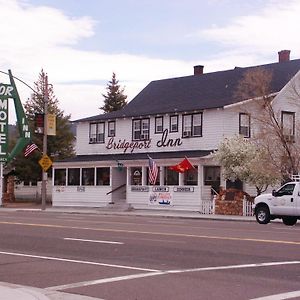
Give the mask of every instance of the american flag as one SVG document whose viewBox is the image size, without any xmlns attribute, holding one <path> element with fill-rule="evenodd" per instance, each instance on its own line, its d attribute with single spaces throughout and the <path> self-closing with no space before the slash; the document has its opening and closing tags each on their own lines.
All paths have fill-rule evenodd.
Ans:
<svg viewBox="0 0 300 300">
<path fill-rule="evenodd" d="M 149 156 L 148 155 L 149 161 L 149 183 L 153 185 L 157 182 L 156 181 L 158 174 L 158 168 L 154 160 Z"/>
<path fill-rule="evenodd" d="M 31 143 L 27 145 L 24 151 L 24 156 L 27 157 L 33 152 L 36 150 L 38 150 L 38 146 L 36 144 L 32 143 Z"/>
</svg>

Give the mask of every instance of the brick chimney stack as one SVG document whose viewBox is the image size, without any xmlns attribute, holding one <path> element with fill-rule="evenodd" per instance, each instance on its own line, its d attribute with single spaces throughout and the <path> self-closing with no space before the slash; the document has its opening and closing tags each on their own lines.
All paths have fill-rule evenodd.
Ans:
<svg viewBox="0 0 300 300">
<path fill-rule="evenodd" d="M 194 67 L 194 75 L 202 75 L 203 74 L 204 66 L 202 65 L 197 65 L 195 66 Z"/>
<path fill-rule="evenodd" d="M 282 50 L 278 52 L 279 58 L 279 62 L 285 62 L 290 60 L 290 52 L 292 51 L 288 50 Z"/>
</svg>

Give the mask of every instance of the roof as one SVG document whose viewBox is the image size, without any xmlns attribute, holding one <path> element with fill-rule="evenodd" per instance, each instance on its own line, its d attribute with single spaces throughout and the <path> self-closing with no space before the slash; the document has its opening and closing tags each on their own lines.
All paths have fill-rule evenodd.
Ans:
<svg viewBox="0 0 300 300">
<path fill-rule="evenodd" d="M 82 119 L 76 120 L 76 122 L 105 120 L 126 117 L 137 117 L 146 115 L 150 115 L 185 112 L 223 107 L 237 102 L 234 96 L 238 84 L 244 73 L 252 69 L 260 67 L 271 71 L 273 75 L 271 85 L 271 93 L 275 93 L 280 91 L 300 69 L 300 59 L 251 67 L 239 67 L 229 70 L 175 78 L 152 81 L 131 101 L 125 107 L 120 110 L 105 114 L 98 115 Z M 247 99 L 240 99 L 242 101 Z"/>
<path fill-rule="evenodd" d="M 111 161 L 115 160 L 115 161 L 119 160 L 123 161 L 127 160 L 131 160 L 148 159 L 148 154 L 154 159 L 162 159 L 179 158 L 181 159 L 185 157 L 191 158 L 196 157 L 203 157 L 208 155 L 215 150 L 192 150 L 190 151 L 176 151 L 164 152 L 142 153 L 128 153 L 114 154 L 104 155 L 100 154 L 88 155 L 78 155 L 74 157 L 65 159 L 60 161 L 55 161 L 55 163 L 78 162 L 83 162 L 90 161 L 88 162 L 103 161 Z"/>
</svg>

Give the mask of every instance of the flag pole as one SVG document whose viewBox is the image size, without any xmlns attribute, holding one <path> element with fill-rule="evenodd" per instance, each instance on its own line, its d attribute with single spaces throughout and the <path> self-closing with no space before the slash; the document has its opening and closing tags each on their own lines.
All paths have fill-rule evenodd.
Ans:
<svg viewBox="0 0 300 300">
<path fill-rule="evenodd" d="M 45 79 L 44 96 L 44 125 L 43 144 L 43 155 L 46 155 L 47 153 L 47 123 L 48 103 L 48 77 L 49 76 L 45 75 Z M 42 198 L 42 210 L 44 210 L 46 209 L 47 185 L 47 173 L 43 168 L 42 175 L 42 192 L 41 190 Z"/>
</svg>

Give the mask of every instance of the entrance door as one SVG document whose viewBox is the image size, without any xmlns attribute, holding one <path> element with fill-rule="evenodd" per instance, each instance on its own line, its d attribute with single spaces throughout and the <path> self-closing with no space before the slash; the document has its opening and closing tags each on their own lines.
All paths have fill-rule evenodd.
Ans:
<svg viewBox="0 0 300 300">
<path fill-rule="evenodd" d="M 126 201 L 126 194 L 127 176 L 127 168 L 123 167 L 122 168 L 118 167 L 113 167 L 112 170 L 112 202 L 117 203 L 127 202 Z"/>
</svg>

